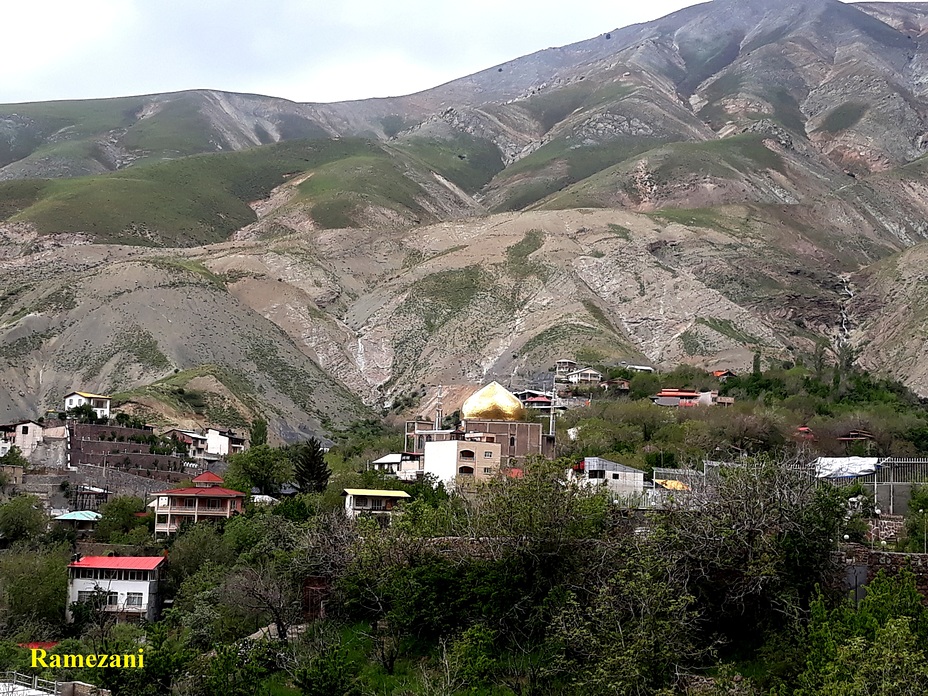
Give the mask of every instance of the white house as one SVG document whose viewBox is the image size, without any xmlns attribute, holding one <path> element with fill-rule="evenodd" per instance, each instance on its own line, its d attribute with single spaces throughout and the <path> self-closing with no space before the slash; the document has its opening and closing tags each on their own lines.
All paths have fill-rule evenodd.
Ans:
<svg viewBox="0 0 928 696">
<path fill-rule="evenodd" d="M 501 444 L 490 440 L 486 433 L 471 433 L 469 437 L 440 441 L 426 442 L 424 447 L 423 470 L 425 475 L 433 475 L 449 490 L 457 484 L 487 480 L 499 473 L 501 461 Z"/>
<path fill-rule="evenodd" d="M 555 362 L 555 372 L 557 376 L 566 375 L 575 370 L 577 364 L 574 360 L 568 359 L 560 359 Z"/>
<path fill-rule="evenodd" d="M 603 377 L 602 373 L 592 368 L 587 367 L 568 373 L 566 376 L 567 381 L 573 384 L 598 384 L 602 381 Z"/>
<path fill-rule="evenodd" d="M 245 451 L 245 441 L 244 437 L 236 436 L 232 430 L 221 430 L 214 428 L 208 428 L 206 431 L 206 453 L 222 456 L 239 453 Z"/>
<path fill-rule="evenodd" d="M 100 395 L 84 392 L 74 392 L 64 396 L 64 409 L 66 412 L 74 408 L 89 404 L 96 414 L 97 418 L 109 418 L 111 411 L 111 398 L 108 396 Z"/>
<path fill-rule="evenodd" d="M 344 489 L 342 494 L 345 498 L 345 512 L 349 517 L 356 518 L 361 515 L 367 514 L 389 519 L 398 509 L 398 503 L 411 497 L 407 492 L 399 490 L 355 489 Z"/>
<path fill-rule="evenodd" d="M 655 371 L 653 367 L 640 365 L 633 365 L 629 364 L 624 366 L 626 370 L 633 372 L 654 373 Z"/>
<path fill-rule="evenodd" d="M 579 466 L 574 468 L 572 472 L 573 478 L 590 485 L 604 485 L 616 496 L 632 500 L 642 496 L 644 489 L 644 471 L 598 457 L 586 457 Z"/>
<path fill-rule="evenodd" d="M 389 475 L 394 474 L 401 469 L 402 457 L 402 453 L 389 453 L 375 460 L 371 461 L 370 465 L 373 470 L 382 472 Z"/>
<path fill-rule="evenodd" d="M 67 618 L 69 622 L 73 620 L 71 608 L 72 603 L 90 601 L 99 592 L 106 592 L 105 610 L 116 615 L 118 621 L 137 622 L 143 619 L 150 621 L 157 620 L 160 607 L 160 588 L 163 576 L 165 557 L 117 557 L 87 556 L 70 563 L 69 568 Z"/>
</svg>

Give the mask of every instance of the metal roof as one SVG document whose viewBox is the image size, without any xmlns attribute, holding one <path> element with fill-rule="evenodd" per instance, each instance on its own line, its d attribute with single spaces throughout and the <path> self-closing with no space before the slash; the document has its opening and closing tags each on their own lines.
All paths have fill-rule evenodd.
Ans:
<svg viewBox="0 0 928 696">
<path fill-rule="evenodd" d="M 410 494 L 404 491 L 396 490 L 359 489 L 344 489 L 342 495 L 346 495 L 348 494 L 356 496 L 381 497 L 410 498 Z"/>
<path fill-rule="evenodd" d="M 86 556 L 75 562 L 70 563 L 68 567 L 77 568 L 106 569 L 121 570 L 152 570 L 156 568 L 166 560 L 164 556 L 148 557 L 117 557 L 95 556 Z"/>
<path fill-rule="evenodd" d="M 83 510 L 85 511 L 76 511 L 63 514 L 55 517 L 54 520 L 71 521 L 97 521 L 103 516 L 97 512 Z"/>
</svg>

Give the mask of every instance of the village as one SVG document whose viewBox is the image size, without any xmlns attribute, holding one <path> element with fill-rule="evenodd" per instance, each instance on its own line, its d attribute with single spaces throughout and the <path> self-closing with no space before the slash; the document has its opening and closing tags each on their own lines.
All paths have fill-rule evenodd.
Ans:
<svg viewBox="0 0 928 696">
<path fill-rule="evenodd" d="M 43 505 L 50 529 L 64 530 L 72 541 L 73 557 L 68 566 L 67 621 L 73 621 L 75 608 L 104 594 L 103 608 L 115 621 L 156 622 L 171 603 L 163 587 L 171 555 L 166 549 L 154 555 L 133 555 L 131 546 L 100 543 L 94 535 L 108 502 L 128 497 L 144 499 L 146 508 L 135 516 L 151 519 L 149 549 L 192 525 L 232 519 L 255 506 L 271 507 L 300 490 L 285 484 L 274 498 L 257 487 L 241 491 L 226 487 L 223 476 L 230 458 L 249 450 L 248 436 L 220 426 L 194 430 L 155 428 L 113 408 L 110 396 L 78 391 L 65 395 L 58 407 L 37 418 L 0 425 L 0 459 L 4 497 L 32 496 Z M 402 450 L 373 457 L 364 464 L 366 475 L 382 482 L 380 487 L 345 487 L 341 491 L 345 519 L 368 519 L 389 527 L 412 498 L 408 485 L 425 484 L 465 498 L 494 480 L 523 478 L 527 462 L 558 459 L 557 421 L 569 412 L 582 412 L 604 397 L 625 402 L 635 374 L 655 375 L 652 367 L 622 364 L 618 369 L 623 377 L 608 378 L 604 372 L 565 358 L 555 362 L 551 390 L 526 389 L 510 391 L 496 381 L 476 389 L 453 414 L 446 414 L 441 400 L 432 418 L 416 417 L 404 422 Z M 859 540 L 881 549 L 896 541 L 903 529 L 914 485 L 928 477 L 928 457 L 853 456 L 797 458 L 793 466 L 821 483 L 857 484 L 870 494 L 871 510 Z M 565 484 L 603 492 L 615 507 L 634 517 L 678 503 L 681 495 L 717 480 L 724 469 L 747 464 L 743 455 L 725 460 L 704 459 L 699 467 L 653 466 L 647 471 L 604 456 L 576 457 L 564 473 Z M 674 410 L 732 408 L 737 400 L 716 390 L 663 387 L 648 397 L 653 406 Z M 854 453 L 873 442 L 873 434 L 855 429 L 838 438 Z M 817 438 L 811 427 L 800 425 L 792 435 L 800 453 Z M 724 368 L 704 375 L 720 387 L 738 375 Z M 568 442 L 576 440 L 583 425 L 565 430 Z"/>
</svg>

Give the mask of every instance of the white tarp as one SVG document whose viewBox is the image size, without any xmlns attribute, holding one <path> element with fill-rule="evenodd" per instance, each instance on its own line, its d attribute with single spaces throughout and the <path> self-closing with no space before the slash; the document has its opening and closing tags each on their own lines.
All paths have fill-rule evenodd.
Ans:
<svg viewBox="0 0 928 696">
<path fill-rule="evenodd" d="M 877 470 L 880 459 L 876 457 L 820 457 L 814 463 L 817 478 L 836 478 L 855 477 L 873 473 Z"/>
</svg>

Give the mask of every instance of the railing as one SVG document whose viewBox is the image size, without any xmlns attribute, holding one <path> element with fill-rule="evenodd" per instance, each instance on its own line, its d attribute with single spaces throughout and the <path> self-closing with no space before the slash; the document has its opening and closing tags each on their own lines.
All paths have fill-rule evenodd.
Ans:
<svg viewBox="0 0 928 696">
<path fill-rule="evenodd" d="M 57 682 L 41 679 L 36 676 L 29 675 L 13 671 L 5 673 L 5 683 L 0 685 L 0 696 L 7 694 L 21 694 L 21 687 L 39 691 L 51 695 L 56 696 L 60 693 L 59 686 Z"/>
</svg>

